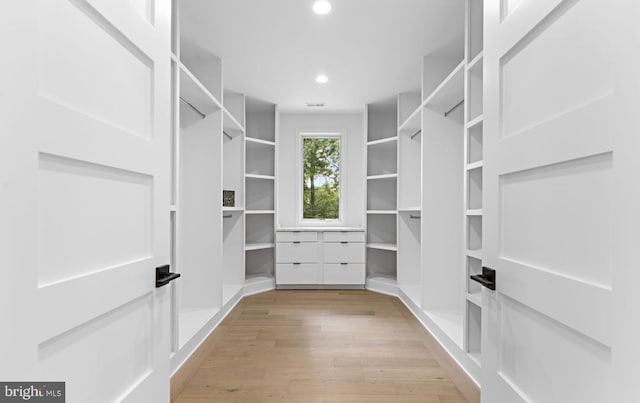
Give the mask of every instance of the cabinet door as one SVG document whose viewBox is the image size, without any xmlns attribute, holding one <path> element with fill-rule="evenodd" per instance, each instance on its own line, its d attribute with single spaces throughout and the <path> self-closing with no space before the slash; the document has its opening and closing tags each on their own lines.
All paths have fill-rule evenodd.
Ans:
<svg viewBox="0 0 640 403">
<path fill-rule="evenodd" d="M 365 252 L 364 243 L 336 242 L 331 243 L 324 243 L 323 252 L 324 261 L 328 263 L 364 263 L 365 259 Z"/>
<path fill-rule="evenodd" d="M 279 242 L 277 245 L 277 263 L 316 263 L 318 260 L 318 244 L 315 242 Z"/>
<path fill-rule="evenodd" d="M 290 242 L 294 241 L 307 242 L 316 242 L 318 238 L 317 232 L 297 231 L 280 231 L 276 233 L 276 242 Z"/>
<path fill-rule="evenodd" d="M 276 280 L 278 285 L 301 285 L 318 284 L 318 265 L 314 263 L 279 263 L 276 267 Z"/>
<path fill-rule="evenodd" d="M 325 263 L 323 268 L 324 284 L 329 285 L 363 285 L 365 282 L 365 268 L 363 263 Z"/>
<path fill-rule="evenodd" d="M 328 231 L 324 233 L 324 242 L 341 242 L 345 241 L 350 242 L 365 242 L 365 232 L 345 231 Z"/>
</svg>

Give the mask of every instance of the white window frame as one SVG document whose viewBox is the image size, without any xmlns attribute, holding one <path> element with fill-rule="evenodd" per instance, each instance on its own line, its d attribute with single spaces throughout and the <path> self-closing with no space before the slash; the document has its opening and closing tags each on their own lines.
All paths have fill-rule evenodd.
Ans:
<svg viewBox="0 0 640 403">
<path fill-rule="evenodd" d="M 328 227 L 335 226 L 343 226 L 346 221 L 345 196 L 344 185 L 346 182 L 346 152 L 344 138 L 344 131 L 339 132 L 300 132 L 298 138 L 298 146 L 297 165 L 298 165 L 297 196 L 298 222 L 300 226 Z M 339 219 L 335 220 L 307 219 L 303 218 L 303 187 L 302 185 L 304 176 L 303 172 L 304 168 L 303 162 L 304 150 L 304 138 L 336 138 L 339 140 L 340 152 L 340 175 L 339 198 Z"/>
</svg>

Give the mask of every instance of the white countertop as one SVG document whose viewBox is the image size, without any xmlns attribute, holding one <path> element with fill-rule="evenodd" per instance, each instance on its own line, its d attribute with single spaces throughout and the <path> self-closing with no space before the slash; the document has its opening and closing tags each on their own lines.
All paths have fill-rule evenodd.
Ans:
<svg viewBox="0 0 640 403">
<path fill-rule="evenodd" d="M 354 232 L 364 232 L 366 229 L 359 227 L 328 227 L 280 227 L 276 228 L 276 231 L 283 232 L 299 231 L 316 232 L 343 232 L 347 231 Z"/>
</svg>

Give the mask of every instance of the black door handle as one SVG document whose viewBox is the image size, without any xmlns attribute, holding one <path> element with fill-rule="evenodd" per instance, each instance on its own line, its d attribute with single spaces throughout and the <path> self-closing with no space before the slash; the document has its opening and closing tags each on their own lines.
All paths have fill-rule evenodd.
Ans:
<svg viewBox="0 0 640 403">
<path fill-rule="evenodd" d="M 487 267 L 482 267 L 482 274 L 478 275 L 471 275 L 470 278 L 475 281 L 479 283 L 483 286 L 491 290 L 495 290 L 496 286 L 496 274 L 495 270 Z"/>
<path fill-rule="evenodd" d="M 162 287 L 168 284 L 172 281 L 180 277 L 182 275 L 178 273 L 170 273 L 170 265 L 164 265 L 156 268 L 156 280 L 155 284 L 156 288 Z"/>
</svg>

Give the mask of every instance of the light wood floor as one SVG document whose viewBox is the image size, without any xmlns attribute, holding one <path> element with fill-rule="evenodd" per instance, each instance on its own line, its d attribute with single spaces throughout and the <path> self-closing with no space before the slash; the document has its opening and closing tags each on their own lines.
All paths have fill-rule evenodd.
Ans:
<svg viewBox="0 0 640 403">
<path fill-rule="evenodd" d="M 367 291 L 321 290 L 278 290 L 248 297 L 242 300 L 214 332 L 215 344 L 201 366 L 173 402 L 180 403 L 229 402 L 367 402 L 386 402 L 462 403 L 467 401 L 447 376 L 428 347 L 426 332 L 405 307 L 395 298 Z"/>
</svg>

